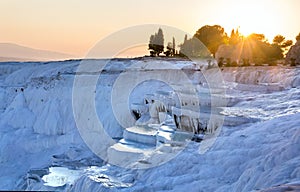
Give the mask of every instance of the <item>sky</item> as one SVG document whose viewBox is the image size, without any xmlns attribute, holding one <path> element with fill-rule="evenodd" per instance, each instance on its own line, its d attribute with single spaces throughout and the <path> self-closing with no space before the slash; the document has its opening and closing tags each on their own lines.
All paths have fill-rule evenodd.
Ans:
<svg viewBox="0 0 300 192">
<path fill-rule="evenodd" d="M 265 34 L 267 38 L 271 41 L 275 35 L 280 34 L 295 42 L 295 37 L 300 31 L 300 27 L 299 23 L 300 13 L 299 9 L 300 5 L 300 0 L 188 0 L 184 1 L 180 0 L 105 0 L 23 0 L 0 0 L 0 42 L 13 43 L 39 49 L 56 51 L 71 54 L 77 57 L 84 57 L 87 53 L 97 42 L 115 32 L 124 28 L 137 25 L 150 24 L 159 24 L 175 27 L 192 35 L 202 26 L 218 24 L 225 28 L 225 31 L 230 34 L 231 29 L 238 28 L 241 33 L 248 35 L 253 32 Z"/>
</svg>

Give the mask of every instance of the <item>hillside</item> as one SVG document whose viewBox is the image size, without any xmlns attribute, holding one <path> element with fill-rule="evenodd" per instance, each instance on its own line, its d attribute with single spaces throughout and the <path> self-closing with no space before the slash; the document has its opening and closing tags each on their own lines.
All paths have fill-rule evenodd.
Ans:
<svg viewBox="0 0 300 192">
<path fill-rule="evenodd" d="M 0 43 L 0 62 L 9 61 L 43 61 L 64 60 L 72 58 L 74 57 L 74 56 L 62 53 L 44 50 L 35 49 L 15 44 L 11 43 Z"/>
<path fill-rule="evenodd" d="M 7 190 L 118 191 L 246 191 L 269 189 L 278 185 L 286 186 L 300 183 L 300 128 L 300 69 L 287 67 L 253 67 L 225 68 L 222 72 L 226 93 L 222 94 L 219 86 L 210 84 L 210 91 L 202 74 L 216 78 L 216 69 L 207 69 L 207 60 L 197 64 L 186 60 L 146 59 L 93 60 L 56 62 L 0 63 L 0 149 L 0 189 Z M 147 124 L 146 128 L 157 129 L 158 133 L 154 135 L 141 129 L 122 127 L 123 120 L 131 126 L 133 115 L 125 113 L 129 108 L 142 114 L 146 106 L 145 99 L 161 100 L 169 93 L 173 93 L 168 86 L 157 79 L 173 80 L 169 85 L 182 88 L 182 95 L 186 96 L 190 92 L 187 81 L 199 91 L 200 105 L 219 107 L 218 114 L 225 118 L 215 141 L 210 139 L 212 135 L 208 133 L 204 135 L 204 140 L 200 142 L 182 139 L 169 144 L 168 135 L 172 135 L 174 126 L 171 116 L 159 115 L 160 124 Z M 227 106 L 212 105 L 212 98 L 227 99 Z M 115 166 L 121 159 L 131 164 L 123 167 Z M 95 148 L 107 152 L 107 159 L 101 159 L 101 155 Z M 202 148 L 209 141 L 213 141 L 208 150 L 203 153 Z M 98 126 L 97 121 L 101 122 L 106 133 L 104 137 Z M 105 143 L 103 139 L 109 135 L 113 139 L 113 143 Z M 183 97 L 186 107 L 191 97 Z M 208 108 L 201 108 L 201 114 L 205 116 Z M 94 140 L 96 145 L 89 143 L 85 136 Z M 102 64 L 106 64 L 104 72 L 100 73 Z M 132 89 L 126 87 L 132 83 L 137 86 Z M 76 78 L 81 78 L 87 81 L 81 82 Z M 143 144 L 143 142 L 151 143 L 151 146 Z M 150 73 L 151 79 L 145 80 Z M 165 160 L 170 154 L 172 159 Z M 164 107 L 157 105 L 158 110 Z M 182 68 L 185 75 L 181 76 Z M 81 131 L 87 130 L 87 135 Z M 89 100 L 96 101 L 91 104 Z M 174 96 L 170 101 L 175 101 Z M 176 149 L 181 149 L 178 154 Z M 145 165 L 146 169 L 140 168 Z"/>
</svg>

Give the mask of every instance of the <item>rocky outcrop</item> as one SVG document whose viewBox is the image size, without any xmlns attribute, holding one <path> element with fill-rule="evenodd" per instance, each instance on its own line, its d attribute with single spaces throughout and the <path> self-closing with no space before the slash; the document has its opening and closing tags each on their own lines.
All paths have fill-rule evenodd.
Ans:
<svg viewBox="0 0 300 192">
<path fill-rule="evenodd" d="M 300 41 L 297 41 L 296 44 L 291 47 L 286 56 L 286 63 L 293 65 L 300 65 Z"/>
</svg>

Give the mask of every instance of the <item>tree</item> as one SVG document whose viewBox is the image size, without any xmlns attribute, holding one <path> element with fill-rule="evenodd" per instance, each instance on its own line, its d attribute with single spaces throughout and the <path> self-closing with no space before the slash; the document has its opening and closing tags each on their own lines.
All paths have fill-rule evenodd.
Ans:
<svg viewBox="0 0 300 192">
<path fill-rule="evenodd" d="M 241 42 L 242 37 L 239 32 L 237 28 L 236 32 L 234 29 L 232 29 L 231 34 L 229 38 L 229 44 L 231 45 L 235 45 Z"/>
<path fill-rule="evenodd" d="M 282 45 L 282 47 L 286 48 L 287 47 L 291 47 L 289 46 L 293 45 L 293 41 L 291 40 L 286 40 Z"/>
<path fill-rule="evenodd" d="M 218 25 L 211 26 L 207 25 L 202 27 L 195 33 L 194 37 L 198 38 L 208 49 L 213 55 L 215 58 L 215 54 L 218 48 L 221 44 L 224 44 L 227 36 L 225 32 L 224 33 L 224 28 Z"/>
<path fill-rule="evenodd" d="M 230 67 L 231 65 L 231 58 L 226 58 L 226 66 Z"/>
<path fill-rule="evenodd" d="M 175 56 L 176 52 L 175 47 L 175 39 L 173 36 L 172 41 L 172 43 L 170 42 L 169 41 L 166 48 L 168 49 L 163 53 L 168 57 L 171 56 Z"/>
<path fill-rule="evenodd" d="M 184 40 L 184 44 L 188 39 L 188 38 L 187 34 L 185 34 Z"/>
<path fill-rule="evenodd" d="M 296 40 L 299 41 L 300 41 L 300 33 L 296 36 Z"/>
<path fill-rule="evenodd" d="M 262 42 L 266 42 L 266 39 L 264 34 L 251 33 L 253 34 L 249 35 L 249 37 L 247 38 L 254 40 Z"/>
<path fill-rule="evenodd" d="M 175 56 L 176 52 L 176 48 L 175 39 L 173 36 L 173 40 L 172 38 L 173 41 L 172 46 L 172 55 Z"/>
<path fill-rule="evenodd" d="M 285 48 L 290 46 L 294 43 L 293 42 L 292 40 L 285 40 L 285 37 L 281 35 L 276 35 L 278 36 L 275 36 L 273 40 L 273 44 L 275 44 L 283 48 Z"/>
<path fill-rule="evenodd" d="M 173 50 L 172 51 L 173 47 L 173 44 L 170 42 L 168 42 L 167 47 L 167 51 L 164 52 L 164 53 L 167 57 L 172 56 Z"/>
<path fill-rule="evenodd" d="M 268 62 L 272 62 L 283 58 L 283 51 L 281 46 L 272 44 L 273 45 L 269 45 L 265 51 L 266 51 L 267 59 L 268 57 Z"/>
<path fill-rule="evenodd" d="M 163 52 L 164 48 L 164 37 L 163 32 L 161 28 L 159 28 L 157 35 L 157 42 L 156 42 L 158 46 L 156 47 L 158 47 L 157 51 L 158 53 L 158 57 L 160 53 Z"/>
<path fill-rule="evenodd" d="M 155 48 L 154 39 L 155 39 L 155 35 L 151 35 L 150 38 L 148 46 L 149 48 L 147 49 L 151 50 L 150 53 L 151 56 L 155 56 L 156 54 L 155 50 L 154 52 Z"/>
<path fill-rule="evenodd" d="M 284 37 L 279 35 L 274 38 L 273 41 L 277 43 L 270 44 L 266 39 L 264 34 L 258 34 L 254 33 L 249 36 L 246 39 L 244 43 L 249 50 L 250 48 L 250 51 L 252 56 L 252 60 L 257 64 L 267 63 L 271 63 L 279 59 L 283 59 L 283 44 L 285 39 Z"/>
<path fill-rule="evenodd" d="M 273 44 L 275 44 L 279 45 L 283 43 L 285 39 L 285 37 L 281 35 L 276 35 L 273 40 Z"/>
<path fill-rule="evenodd" d="M 185 56 L 190 58 L 197 57 L 208 57 L 211 55 L 208 50 L 196 37 L 193 37 L 190 39 L 185 40 L 183 44 L 180 45 L 180 54 L 181 56 Z"/>
<path fill-rule="evenodd" d="M 218 66 L 221 67 L 223 67 L 224 62 L 224 58 L 222 57 L 220 57 L 218 62 Z"/>
<path fill-rule="evenodd" d="M 276 35 L 273 40 L 273 45 L 276 45 L 280 47 L 282 51 L 282 52 L 286 52 L 288 49 L 293 43 L 293 41 L 291 40 L 285 40 L 285 37 L 281 35 Z"/>
<path fill-rule="evenodd" d="M 163 32 L 161 28 L 159 28 L 158 33 L 154 33 L 156 34 L 150 36 L 149 45 L 148 43 L 148 48 L 150 51 L 150 55 L 153 56 L 159 56 L 159 54 L 163 52 L 164 48 L 164 39 Z"/>
</svg>

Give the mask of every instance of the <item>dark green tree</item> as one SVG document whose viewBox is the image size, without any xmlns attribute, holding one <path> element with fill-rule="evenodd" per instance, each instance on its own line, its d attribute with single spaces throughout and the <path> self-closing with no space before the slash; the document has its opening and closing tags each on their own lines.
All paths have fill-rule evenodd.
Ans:
<svg viewBox="0 0 300 192">
<path fill-rule="evenodd" d="M 163 52 L 164 48 L 164 39 L 163 32 L 161 28 L 159 28 L 158 33 L 154 33 L 156 34 L 150 36 L 149 45 L 148 43 L 148 48 L 150 51 L 150 55 L 153 56 L 159 56 L 159 54 Z"/>
<path fill-rule="evenodd" d="M 167 47 L 167 49 L 164 53 L 167 57 L 172 56 L 173 50 L 173 44 L 170 42 L 168 42 Z"/>
<path fill-rule="evenodd" d="M 148 46 L 149 51 L 150 49 L 150 54 L 151 56 L 155 56 L 156 54 L 156 50 L 155 52 L 156 48 L 156 45 L 154 43 L 155 35 L 151 35 L 150 38 Z"/>
<path fill-rule="evenodd" d="M 171 56 L 175 56 L 176 52 L 175 47 L 175 39 L 173 36 L 172 41 L 172 43 L 170 42 L 169 41 L 166 48 L 168 49 L 163 53 L 168 57 Z"/>
<path fill-rule="evenodd" d="M 159 54 L 163 52 L 164 48 L 164 37 L 163 32 L 161 28 L 159 28 L 157 35 L 156 44 L 157 42 L 157 51 L 159 57 Z"/>
<path fill-rule="evenodd" d="M 173 40 L 172 47 L 172 56 L 175 56 L 176 52 L 176 46 L 175 39 L 173 36 L 172 42 Z"/>
<path fill-rule="evenodd" d="M 208 49 L 213 55 L 215 58 L 215 54 L 217 50 L 220 45 L 225 43 L 226 41 L 227 35 L 224 30 L 224 28 L 219 25 L 217 25 L 211 26 L 207 25 L 202 27 L 195 33 L 194 37 L 198 38 Z"/>
<path fill-rule="evenodd" d="M 185 34 L 184 41 L 185 43 L 188 39 L 188 38 L 187 34 Z"/>
<path fill-rule="evenodd" d="M 224 63 L 224 58 L 222 57 L 220 57 L 218 62 L 218 66 L 221 67 L 223 67 Z"/>
<path fill-rule="evenodd" d="M 185 40 L 183 44 L 180 45 L 180 55 L 184 57 L 194 58 L 197 57 L 208 57 L 210 56 L 210 52 L 209 51 L 204 45 L 204 44 L 199 41 L 200 40 L 195 37 L 193 37 L 190 39 Z"/>
</svg>

